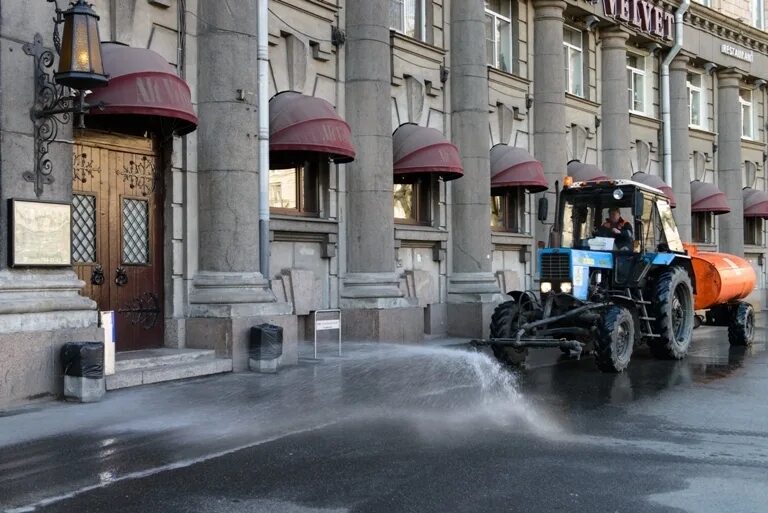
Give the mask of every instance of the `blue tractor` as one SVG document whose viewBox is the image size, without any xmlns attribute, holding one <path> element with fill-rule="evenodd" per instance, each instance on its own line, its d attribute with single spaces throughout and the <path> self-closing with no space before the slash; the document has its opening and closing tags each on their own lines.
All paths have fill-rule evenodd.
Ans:
<svg viewBox="0 0 768 513">
<path fill-rule="evenodd" d="M 593 353 L 599 369 L 606 372 L 621 372 L 628 366 L 634 347 L 646 343 L 655 357 L 681 359 L 687 354 L 694 326 L 694 308 L 695 278 L 691 261 L 681 242 L 667 197 L 659 190 L 628 180 L 566 183 L 562 192 L 557 194 L 556 213 L 548 247 L 538 252 L 538 290 L 507 292 L 511 299 L 499 305 L 492 316 L 490 339 L 474 341 L 476 345 L 489 345 L 498 360 L 506 364 L 517 366 L 524 364 L 529 348 L 557 347 L 576 357 L 587 350 Z M 540 222 L 547 219 L 548 199 L 540 198 L 538 212 Z"/>
</svg>

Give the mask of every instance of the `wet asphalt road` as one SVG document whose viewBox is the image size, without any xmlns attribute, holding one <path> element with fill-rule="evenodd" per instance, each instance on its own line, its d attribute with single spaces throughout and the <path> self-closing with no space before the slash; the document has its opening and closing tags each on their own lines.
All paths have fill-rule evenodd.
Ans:
<svg viewBox="0 0 768 513">
<path fill-rule="evenodd" d="M 679 362 L 653 360 L 644 349 L 636 353 L 628 371 L 617 376 L 598 373 L 590 357 L 579 361 L 562 360 L 557 351 L 537 351 L 525 372 L 510 374 L 482 354 L 469 353 L 459 348 L 364 346 L 352 349 L 348 357 L 288 369 L 275 376 L 229 375 L 109 393 L 102 403 L 90 405 L 47 405 L 0 416 L 0 510 L 61 512 L 463 512 L 614 512 L 768 513 L 768 356 L 765 329 L 759 329 L 757 344 L 748 349 L 728 347 L 724 328 L 697 329 L 689 358 Z"/>
</svg>

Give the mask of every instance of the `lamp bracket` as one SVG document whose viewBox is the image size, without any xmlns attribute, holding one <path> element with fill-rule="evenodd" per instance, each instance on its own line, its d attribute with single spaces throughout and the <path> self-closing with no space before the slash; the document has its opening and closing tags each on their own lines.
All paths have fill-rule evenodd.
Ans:
<svg viewBox="0 0 768 513">
<path fill-rule="evenodd" d="M 49 3 L 54 3 L 55 9 L 56 17 L 53 18 L 54 24 L 53 38 L 54 44 L 55 49 L 57 54 L 60 54 L 61 46 L 61 40 L 60 35 L 58 30 L 58 26 L 63 23 L 63 12 L 58 4 L 58 0 L 45 0 Z"/>
<path fill-rule="evenodd" d="M 34 59 L 34 102 L 30 114 L 34 129 L 34 170 L 22 173 L 24 180 L 35 184 L 35 192 L 38 199 L 43 193 L 44 186 L 54 183 L 52 163 L 48 156 L 50 144 L 56 139 L 60 125 L 69 123 L 73 114 L 78 115 L 80 128 L 84 127 L 83 115 L 92 107 L 84 102 L 84 92 L 73 93 L 72 89 L 55 84 L 50 71 L 54 64 L 55 57 L 52 50 L 43 46 L 42 37 L 39 33 L 34 36 L 33 42 L 24 44 L 23 51 Z"/>
</svg>

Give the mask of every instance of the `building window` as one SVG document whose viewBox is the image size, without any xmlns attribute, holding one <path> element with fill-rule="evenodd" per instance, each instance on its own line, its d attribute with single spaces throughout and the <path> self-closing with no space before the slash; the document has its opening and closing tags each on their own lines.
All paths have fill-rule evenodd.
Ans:
<svg viewBox="0 0 768 513">
<path fill-rule="evenodd" d="M 698 3 L 707 7 L 712 7 L 712 0 L 694 0 Z"/>
<path fill-rule="evenodd" d="M 564 30 L 564 60 L 566 80 L 566 91 L 577 96 L 584 96 L 584 91 L 583 78 L 584 74 L 583 67 L 583 43 L 582 32 L 577 30 L 566 27 Z"/>
<path fill-rule="evenodd" d="M 742 138 L 752 139 L 754 135 L 753 128 L 753 116 L 752 91 L 748 89 L 740 89 L 740 97 L 739 99 L 741 107 L 742 121 Z"/>
<path fill-rule="evenodd" d="M 702 82 L 702 74 L 689 73 L 687 80 L 689 107 L 690 118 L 689 125 L 695 127 L 704 128 L 705 113 L 704 94 Z"/>
<path fill-rule="evenodd" d="M 427 23 L 426 0 L 390 0 L 390 28 L 409 37 L 423 41 L 426 41 Z"/>
<path fill-rule="evenodd" d="M 752 16 L 753 26 L 759 29 L 765 29 L 765 4 L 764 0 L 752 0 Z"/>
<path fill-rule="evenodd" d="M 694 212 L 691 217 L 692 225 L 692 236 L 693 242 L 707 244 L 712 243 L 713 224 L 714 214 L 710 212 Z"/>
<path fill-rule="evenodd" d="M 492 230 L 516 233 L 524 233 L 525 191 L 523 188 L 512 188 L 492 195 L 490 204 L 491 210 L 491 226 Z"/>
<path fill-rule="evenodd" d="M 319 216 L 319 171 L 321 164 L 317 161 L 309 161 L 304 164 L 296 167 L 270 170 L 269 181 L 269 197 L 270 211 L 274 213 L 292 215 Z"/>
<path fill-rule="evenodd" d="M 428 225 L 431 223 L 431 179 L 428 177 L 422 177 L 411 183 L 394 183 L 394 218 L 396 223 Z"/>
<path fill-rule="evenodd" d="M 643 56 L 628 54 L 627 59 L 628 90 L 629 96 L 629 107 L 630 111 L 641 113 L 645 113 L 646 109 L 645 79 L 646 75 L 645 60 Z"/>
<path fill-rule="evenodd" d="M 762 233 L 763 229 L 763 220 L 758 217 L 750 217 L 744 219 L 744 243 L 748 245 L 763 246 L 763 241 Z"/>
<path fill-rule="evenodd" d="M 488 65 L 506 72 L 512 72 L 513 56 L 513 34 L 512 25 L 513 21 L 512 0 L 485 0 L 486 28 L 486 39 L 487 61 Z"/>
</svg>

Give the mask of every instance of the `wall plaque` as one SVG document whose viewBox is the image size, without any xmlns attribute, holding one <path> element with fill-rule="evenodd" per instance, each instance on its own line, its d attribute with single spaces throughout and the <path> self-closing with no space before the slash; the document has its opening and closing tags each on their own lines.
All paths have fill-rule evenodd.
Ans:
<svg viewBox="0 0 768 513">
<path fill-rule="evenodd" d="M 71 265 L 71 204 L 66 203 L 10 199 L 9 204 L 9 214 L 10 224 L 9 228 L 10 242 L 9 262 L 11 266 L 39 266 L 54 267 Z"/>
<path fill-rule="evenodd" d="M 737 59 L 747 62 L 752 63 L 754 59 L 754 55 L 753 51 L 741 48 L 725 43 L 721 44 L 721 53 L 727 55 L 731 56 Z"/>
</svg>

